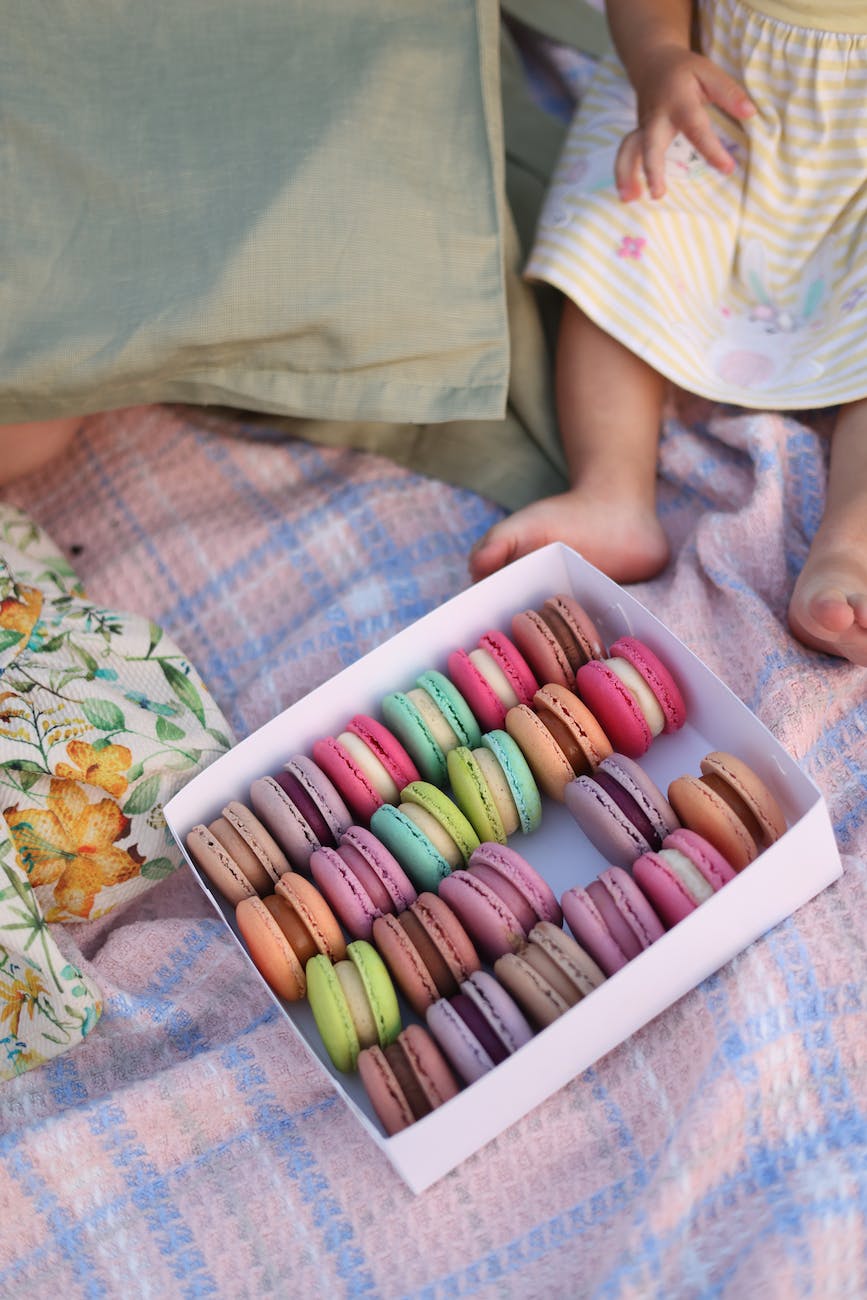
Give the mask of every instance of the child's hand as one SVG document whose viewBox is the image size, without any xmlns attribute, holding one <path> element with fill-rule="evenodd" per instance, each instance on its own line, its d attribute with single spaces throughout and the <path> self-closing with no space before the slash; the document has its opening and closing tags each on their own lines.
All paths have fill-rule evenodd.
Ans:
<svg viewBox="0 0 867 1300">
<path fill-rule="evenodd" d="M 656 48 L 643 64 L 640 75 L 634 79 L 638 105 L 638 128 L 627 135 L 621 143 L 615 165 L 615 179 L 621 200 L 629 201 L 640 197 L 642 171 L 652 198 L 661 198 L 665 192 L 665 153 L 676 134 L 682 133 L 709 163 L 723 173 L 729 173 L 735 165 L 712 125 L 706 106 L 712 103 L 735 119 L 742 120 L 755 113 L 755 107 L 740 84 L 710 60 L 681 46 L 669 45 Z"/>
</svg>

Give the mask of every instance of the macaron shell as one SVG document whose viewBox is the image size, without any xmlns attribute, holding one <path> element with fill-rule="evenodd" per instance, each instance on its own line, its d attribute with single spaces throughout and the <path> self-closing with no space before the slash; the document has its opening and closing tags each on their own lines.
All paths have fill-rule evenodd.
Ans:
<svg viewBox="0 0 867 1300">
<path fill-rule="evenodd" d="M 380 1046 L 384 1047 L 396 1039 L 402 1028 L 400 1012 L 394 986 L 383 959 L 372 944 L 364 940 L 356 940 L 349 943 L 346 948 L 347 956 L 359 974 L 370 1009 L 372 1013 Z"/>
<path fill-rule="evenodd" d="M 565 891 L 561 899 L 563 911 L 568 925 L 576 940 L 597 963 L 606 975 L 612 975 L 625 966 L 629 958 L 611 933 L 593 899 L 584 888 L 575 886 Z"/>
<path fill-rule="evenodd" d="M 288 1001 L 299 1001 L 306 993 L 305 973 L 291 945 L 260 898 L 255 897 L 242 900 L 236 907 L 236 923 L 252 961 L 261 975 L 276 994 Z"/>
<path fill-rule="evenodd" d="M 615 779 L 619 785 L 633 800 L 650 823 L 660 841 L 680 825 L 674 809 L 647 772 L 635 761 L 621 754 L 612 754 L 600 763 L 597 770 Z"/>
<path fill-rule="evenodd" d="M 435 1109 L 458 1094 L 460 1086 L 439 1048 L 426 1029 L 419 1025 L 409 1024 L 397 1038 L 431 1109 Z"/>
<path fill-rule="evenodd" d="M 236 905 L 244 899 L 257 897 L 256 890 L 221 843 L 206 825 L 200 824 L 193 827 L 186 837 L 185 843 L 191 857 L 211 885 L 232 904 Z"/>
<path fill-rule="evenodd" d="M 421 893 L 411 909 L 445 961 L 458 985 L 480 967 L 479 956 L 470 937 L 452 908 L 439 895 L 429 892 Z"/>
<path fill-rule="evenodd" d="M 585 835 L 609 863 L 627 867 L 641 854 L 650 850 L 651 846 L 605 791 L 589 777 L 583 776 L 572 781 L 565 789 L 565 804 Z"/>
<path fill-rule="evenodd" d="M 398 986 L 417 1015 L 423 1017 L 428 1007 L 442 995 L 421 955 L 411 941 L 404 927 L 396 916 L 388 915 L 375 919 L 372 929 L 372 938 Z"/>
<path fill-rule="evenodd" d="M 400 795 L 402 803 L 412 803 L 421 808 L 436 820 L 456 846 L 465 863 L 479 843 L 479 838 L 471 824 L 454 801 L 447 796 L 441 789 L 429 782 L 415 782 L 404 788 Z"/>
<path fill-rule="evenodd" d="M 383 804 L 371 819 L 370 829 L 385 845 L 397 859 L 417 890 L 437 890 L 441 881 L 452 871 L 449 863 L 435 847 L 417 825 L 405 813 L 391 805 Z"/>
<path fill-rule="evenodd" d="M 347 1001 L 332 963 L 324 955 L 316 955 L 309 960 L 306 967 L 307 997 L 323 1043 L 333 1064 L 341 1072 L 352 1072 L 355 1068 L 361 1045 Z"/>
<path fill-rule="evenodd" d="M 517 1004 L 493 976 L 484 970 L 474 972 L 460 988 L 474 1003 L 511 1055 L 533 1038 L 533 1031 Z"/>
<path fill-rule="evenodd" d="M 686 706 L 680 690 L 671 673 L 650 648 L 636 638 L 625 636 L 617 639 L 609 648 L 609 657 L 619 657 L 633 664 L 648 683 L 661 706 L 665 717 L 665 732 L 670 733 L 682 727 L 686 719 Z"/>
<path fill-rule="evenodd" d="M 663 849 L 675 849 L 689 857 L 698 867 L 704 877 L 712 886 L 716 892 L 725 884 L 730 882 L 737 874 L 732 866 L 712 844 L 693 831 L 687 828 L 679 828 L 666 837 L 662 844 Z"/>
<path fill-rule="evenodd" d="M 410 905 L 416 899 L 416 891 L 397 859 L 375 835 L 365 827 L 351 825 L 341 836 L 340 847 L 346 846 L 358 853 L 370 869 L 382 883 L 394 906 L 394 910 L 399 911 Z"/>
<path fill-rule="evenodd" d="M 228 819 L 220 817 L 211 822 L 208 829 L 213 837 L 218 840 L 237 868 L 257 893 L 261 894 L 272 890 L 277 877 L 271 875 L 266 869 L 261 860 L 248 843 L 238 832 Z"/>
<path fill-rule="evenodd" d="M 375 905 L 357 877 L 337 851 L 327 847 L 321 847 L 312 854 L 309 865 L 315 884 L 344 927 L 353 938 L 370 939 L 373 922 L 383 912 Z"/>
<path fill-rule="evenodd" d="M 531 769 L 520 747 L 507 731 L 496 729 L 482 735 L 481 744 L 496 757 L 502 769 L 512 794 L 518 814 L 521 830 L 529 834 L 540 826 L 542 817 L 542 803 L 540 793 Z"/>
<path fill-rule="evenodd" d="M 257 815 L 269 828 L 282 847 L 290 862 L 297 869 L 306 869 L 311 854 L 321 843 L 310 826 L 288 795 L 271 775 L 254 779 L 250 788 L 250 800 Z"/>
<path fill-rule="evenodd" d="M 539 716 L 528 705 L 519 705 L 509 709 L 505 719 L 506 730 L 521 750 L 542 793 L 559 802 L 563 802 L 566 787 L 576 776 L 568 761 Z"/>
<path fill-rule="evenodd" d="M 510 847 L 488 842 L 480 845 L 474 852 L 468 864 L 470 870 L 482 863 L 497 873 L 523 896 L 534 915 L 535 920 L 546 920 L 562 926 L 563 916 L 561 907 L 554 893 L 540 873 L 515 850 Z"/>
<path fill-rule="evenodd" d="M 698 905 L 694 897 L 663 857 L 656 853 L 648 853 L 639 857 L 633 865 L 633 876 L 666 926 L 670 928 L 694 911 Z"/>
<path fill-rule="evenodd" d="M 492 657 L 507 679 L 517 697 L 519 703 L 529 703 L 539 684 L 530 667 L 514 643 L 501 631 L 494 629 L 483 634 L 479 639 L 478 648 L 485 651 Z"/>
<path fill-rule="evenodd" d="M 494 965 L 494 973 L 534 1025 L 541 1029 L 551 1024 L 568 1010 L 570 1005 L 550 983 L 526 958 L 525 951 L 518 953 L 508 953 L 498 958 Z"/>
<path fill-rule="evenodd" d="M 290 869 L 290 864 L 277 842 L 258 818 L 244 805 L 238 801 L 231 801 L 222 809 L 222 815 L 249 847 L 272 882 L 276 882 L 282 874 Z"/>
<path fill-rule="evenodd" d="M 483 881 L 465 870 L 457 870 L 441 883 L 439 893 L 457 915 L 483 957 L 492 962 L 505 952 L 517 950 L 526 938 L 526 932 L 517 918 L 498 895 Z"/>
<path fill-rule="evenodd" d="M 598 881 L 610 897 L 632 932 L 642 951 L 663 936 L 665 929 L 646 897 L 626 870 L 615 866 L 607 868 L 600 873 Z M 678 836 L 685 834 L 681 829 L 673 833 Z"/>
<path fill-rule="evenodd" d="M 360 1051 L 357 1061 L 358 1074 L 373 1108 L 387 1135 L 392 1136 L 413 1124 L 417 1118 L 384 1051 L 378 1045 Z"/>
<path fill-rule="evenodd" d="M 595 716 L 616 751 L 632 757 L 640 757 L 649 747 L 653 738 L 650 728 L 635 698 L 618 676 L 604 661 L 592 660 L 580 668 L 576 674 L 576 691 Z"/>
<path fill-rule="evenodd" d="M 340 792 L 356 818 L 368 820 L 384 800 L 345 746 L 335 736 L 317 739 L 312 748 L 313 759 Z"/>
<path fill-rule="evenodd" d="M 516 614 L 511 623 L 512 639 L 527 661 L 538 681 L 547 683 L 552 682 L 571 688 L 574 684 L 574 673 L 565 652 L 548 624 L 537 611 L 530 609 Z"/>
<path fill-rule="evenodd" d="M 447 775 L 445 754 L 433 735 L 428 725 L 410 698 L 404 692 L 393 692 L 382 698 L 381 709 L 387 726 L 399 739 L 410 755 L 423 780 L 442 786 L 446 784 Z"/>
<path fill-rule="evenodd" d="M 315 762 L 305 754 L 296 754 L 284 765 L 284 769 L 297 779 L 317 808 L 326 823 L 335 843 L 353 821 L 348 809 L 335 785 Z"/>
<path fill-rule="evenodd" d="M 505 844 L 507 832 L 484 775 L 471 750 L 465 746 L 459 746 L 447 755 L 449 782 L 456 801 L 480 840 L 496 840 Z"/>
<path fill-rule="evenodd" d="M 347 725 L 346 730 L 358 736 L 378 759 L 389 774 L 399 790 L 412 781 L 420 779 L 420 775 L 405 748 L 393 734 L 376 719 L 364 714 L 356 714 Z"/>
<path fill-rule="evenodd" d="M 582 753 L 587 767 L 594 769 L 613 752 L 612 744 L 593 714 L 575 693 L 555 684 L 542 686 L 535 694 L 533 704 L 537 712 L 547 710 L 557 719 L 573 739 Z M 579 770 L 575 769 L 572 775 L 579 775 Z"/>
<path fill-rule="evenodd" d="M 715 847 L 736 871 L 740 871 L 758 856 L 759 846 L 726 800 L 702 780 L 692 776 L 681 776 L 670 783 L 668 790 L 669 800 L 683 825 L 696 832 Z"/>
<path fill-rule="evenodd" d="M 716 778 L 733 792 L 737 800 L 745 804 L 759 826 L 764 840 L 768 845 L 775 842 L 786 832 L 787 826 L 785 816 L 772 793 L 758 775 L 745 762 L 733 755 L 722 751 L 714 751 L 701 760 L 700 768 L 705 778 Z"/>
<path fill-rule="evenodd" d="M 417 686 L 425 690 L 440 710 L 455 733 L 460 744 L 473 748 L 479 745 L 481 740 L 481 733 L 478 722 L 467 702 L 454 684 L 442 673 L 436 670 L 428 670 L 417 678 Z"/>
<path fill-rule="evenodd" d="M 464 1021 L 447 999 L 440 999 L 429 1007 L 426 1013 L 427 1026 L 454 1070 L 465 1083 L 471 1084 L 494 1068 L 494 1062 Z"/>
<path fill-rule="evenodd" d="M 606 658 L 606 650 L 597 626 L 585 608 L 569 594 L 561 593 L 550 598 L 544 602 L 543 608 L 546 615 L 553 618 L 555 635 L 562 636 L 558 631 L 558 618 L 565 627 L 585 660 Z M 566 654 L 574 653 L 569 647 Z"/>
<path fill-rule="evenodd" d="M 467 701 L 481 728 L 486 731 L 501 727 L 506 714 L 506 708 L 487 680 L 470 658 L 468 653 L 463 649 L 451 652 L 447 661 L 448 675 Z"/>
<path fill-rule="evenodd" d="M 275 893 L 289 903 L 311 936 L 318 950 L 332 961 L 344 959 L 346 951 L 345 940 L 337 919 L 326 901 L 312 883 L 298 873 L 288 872 L 281 877 L 275 888 Z"/>
<path fill-rule="evenodd" d="M 598 965 L 569 934 L 560 928 L 548 922 L 542 921 L 532 928 L 529 937 L 530 944 L 538 946 L 553 960 L 573 985 L 580 998 L 586 996 L 604 981 L 605 975 Z"/>
</svg>

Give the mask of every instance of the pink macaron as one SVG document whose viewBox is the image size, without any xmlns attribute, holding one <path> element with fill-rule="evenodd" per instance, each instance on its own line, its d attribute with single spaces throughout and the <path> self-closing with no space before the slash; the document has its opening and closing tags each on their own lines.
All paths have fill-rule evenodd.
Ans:
<svg viewBox="0 0 867 1300">
<path fill-rule="evenodd" d="M 354 716 L 339 735 L 316 740 L 312 750 L 313 758 L 340 792 L 355 816 L 367 822 L 383 803 L 398 803 L 400 789 L 419 778 L 417 768 L 401 743 L 382 723 L 366 715 L 360 714 Z"/>
<path fill-rule="evenodd" d="M 483 842 L 470 856 L 466 869 L 454 871 L 440 883 L 439 893 L 456 913 L 483 957 L 491 962 L 504 953 L 517 950 L 525 941 L 529 932 L 537 922 L 544 920 L 560 926 L 563 919 L 561 907 L 547 883 L 531 864 L 513 849 L 495 842 Z"/>
<path fill-rule="evenodd" d="M 647 853 L 638 858 L 633 865 L 634 878 L 666 926 L 671 927 L 691 913 L 738 874 L 731 865 L 716 848 L 696 832 L 681 827 L 666 837 L 659 851 Z"/>
<path fill-rule="evenodd" d="M 576 674 L 576 691 L 598 719 L 616 751 L 632 757 L 639 757 L 646 752 L 655 736 L 675 731 L 683 725 L 686 717 L 686 708 L 680 689 L 669 671 L 649 647 L 634 637 L 624 636 L 612 642 L 606 660 L 593 660 L 579 668 Z"/>
<path fill-rule="evenodd" d="M 665 929 L 642 891 L 622 867 L 610 867 L 601 872 L 598 878 L 584 888 L 572 887 L 562 895 L 561 902 L 566 920 L 576 939 L 609 977 L 663 935 Z"/>
<path fill-rule="evenodd" d="M 489 630 L 481 636 L 476 647 L 472 651 L 456 650 L 448 658 L 448 675 L 465 699 L 484 732 L 502 728 L 508 709 L 520 703 L 529 704 L 539 684 L 523 656 L 512 641 L 499 630 Z"/>
<path fill-rule="evenodd" d="M 352 817 L 338 790 L 318 765 L 304 754 L 292 756 L 280 771 L 253 781 L 250 790 L 250 800 L 256 812 L 278 842 L 296 870 L 306 870 L 313 851 L 323 845 L 334 847 L 352 823 Z"/>
<path fill-rule="evenodd" d="M 322 847 L 312 853 L 309 864 L 314 881 L 349 934 L 354 938 L 370 939 L 374 920 L 378 917 L 403 911 L 416 900 L 416 891 L 397 860 L 383 844 L 366 827 L 352 826 L 342 835 L 338 848 Z"/>
<path fill-rule="evenodd" d="M 577 668 L 592 659 L 603 659 L 606 653 L 599 631 L 590 615 L 574 598 L 565 593 L 548 598 L 538 609 L 528 609 L 515 614 L 511 623 L 512 638 L 541 684 L 557 683 L 570 689 L 574 688 Z"/>
</svg>

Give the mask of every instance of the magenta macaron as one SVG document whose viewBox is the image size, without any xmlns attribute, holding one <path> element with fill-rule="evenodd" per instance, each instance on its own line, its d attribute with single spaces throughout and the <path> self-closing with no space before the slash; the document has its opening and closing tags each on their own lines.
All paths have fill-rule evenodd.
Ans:
<svg viewBox="0 0 867 1300">
<path fill-rule="evenodd" d="M 541 920 L 560 926 L 563 920 L 562 908 L 547 883 L 530 863 L 508 846 L 493 842 L 483 842 L 470 856 L 466 869 L 454 871 L 440 883 L 439 892 L 457 915 L 484 958 L 491 962 L 506 952 L 517 950 L 525 941 L 530 930 Z"/>
<path fill-rule="evenodd" d="M 561 902 L 566 920 L 577 941 L 609 977 L 663 935 L 665 928 L 645 896 L 627 871 L 617 866 L 603 870 L 598 878 L 584 888 L 572 887 L 562 895 Z"/>
<path fill-rule="evenodd" d="M 633 865 L 634 878 L 666 926 L 671 927 L 687 916 L 738 873 L 716 848 L 696 832 L 683 828 L 673 832 L 666 837 L 659 851 L 643 854 Z"/>
<path fill-rule="evenodd" d="M 594 714 L 617 752 L 638 758 L 647 751 L 655 735 L 674 732 L 683 725 L 686 715 L 686 706 L 679 688 L 668 669 L 648 646 L 634 637 L 624 636 L 612 642 L 606 660 L 592 660 L 579 668 L 575 678 L 577 693 Z"/>
<path fill-rule="evenodd" d="M 680 823 L 665 796 L 639 764 L 627 756 L 615 753 L 602 760 L 592 774 L 580 776 L 565 787 L 565 804 L 583 832 L 610 864 L 629 866 L 640 854 L 660 848 L 664 837 L 679 827 Z"/>
<path fill-rule="evenodd" d="M 395 857 L 367 828 L 353 825 L 342 835 L 337 848 L 321 847 L 311 854 L 309 865 L 313 880 L 349 934 L 354 938 L 370 939 L 374 920 L 383 915 L 401 912 L 416 900 L 416 891 Z"/>
<path fill-rule="evenodd" d="M 461 693 L 485 732 L 502 728 L 508 709 L 520 703 L 529 704 L 539 685 L 530 667 L 514 643 L 503 633 L 497 630 L 489 630 L 480 637 L 476 647 L 468 652 L 462 649 L 450 653 L 447 663 L 449 677 Z"/>
<path fill-rule="evenodd" d="M 318 739 L 312 749 L 313 758 L 339 791 L 356 817 L 367 822 L 383 803 L 398 803 L 400 789 L 419 778 L 418 770 L 403 745 L 383 724 L 368 715 L 359 714 L 354 716 L 338 736 Z"/>
</svg>

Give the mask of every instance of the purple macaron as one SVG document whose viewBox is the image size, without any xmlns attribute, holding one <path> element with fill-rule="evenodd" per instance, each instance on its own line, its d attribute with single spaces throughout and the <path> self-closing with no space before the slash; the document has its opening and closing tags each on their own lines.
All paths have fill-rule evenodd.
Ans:
<svg viewBox="0 0 867 1300">
<path fill-rule="evenodd" d="M 454 1070 L 466 1084 L 476 1081 L 532 1038 L 533 1030 L 515 1001 L 496 979 L 486 971 L 477 971 L 461 984 L 459 993 L 450 999 L 440 999 L 428 1008 L 426 1015 L 428 1027 Z"/>
<path fill-rule="evenodd" d="M 613 754 L 602 761 L 591 775 L 582 775 L 565 787 L 565 804 L 583 832 L 609 863 L 626 867 L 643 853 L 658 849 L 666 835 L 677 829 L 680 824 L 669 802 L 649 776 L 633 759 L 621 754 Z"/>
<path fill-rule="evenodd" d="M 281 846 L 295 869 L 306 870 L 312 853 L 323 845 L 334 846 L 352 823 L 352 817 L 338 790 L 318 765 L 304 754 L 292 756 L 280 771 L 253 781 L 250 790 L 250 800 L 255 811 Z"/>
</svg>

